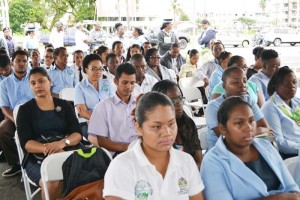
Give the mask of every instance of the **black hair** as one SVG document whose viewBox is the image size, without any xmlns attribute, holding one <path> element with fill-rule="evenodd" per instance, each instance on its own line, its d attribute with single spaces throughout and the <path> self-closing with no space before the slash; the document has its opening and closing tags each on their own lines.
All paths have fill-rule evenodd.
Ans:
<svg viewBox="0 0 300 200">
<path fill-rule="evenodd" d="M 134 66 L 132 64 L 128 63 L 123 63 L 119 65 L 116 70 L 115 77 L 117 79 L 119 79 L 124 72 L 127 76 L 128 75 L 136 74 L 136 70 Z"/>
<path fill-rule="evenodd" d="M 29 77 L 34 74 L 42 74 L 40 75 L 45 76 L 49 79 L 47 80 L 51 80 L 48 73 L 46 69 L 42 67 L 34 67 L 36 68 L 32 68 L 29 73 Z"/>
<path fill-rule="evenodd" d="M 99 60 L 102 64 L 102 61 L 99 55 L 95 54 L 90 54 L 86 56 L 85 56 L 82 63 L 83 70 L 86 74 L 86 69 L 87 69 L 90 62 L 95 60 Z"/>
<path fill-rule="evenodd" d="M 167 91 L 172 88 L 175 87 L 176 87 L 180 90 L 182 97 L 183 95 L 183 94 L 179 86 L 179 85 L 174 82 L 170 80 L 163 80 L 158 82 L 152 87 L 152 91 L 160 92 L 164 94 L 167 94 Z"/>
<path fill-rule="evenodd" d="M 222 76 L 222 80 L 224 84 L 225 83 L 229 75 L 234 71 L 238 70 L 242 70 L 243 71 L 240 67 L 234 66 L 232 67 L 230 67 L 225 70 L 224 71 Z"/>
<path fill-rule="evenodd" d="M 120 41 L 116 41 L 114 42 L 113 42 L 112 46 L 112 50 L 114 50 L 118 43 L 119 44 L 124 44 Z"/>
<path fill-rule="evenodd" d="M 143 35 L 144 34 L 141 28 L 135 27 L 134 26 L 135 31 L 140 35 Z"/>
<path fill-rule="evenodd" d="M 143 45 L 147 45 L 150 44 L 150 45 L 152 44 L 148 41 L 147 41 L 143 43 Z"/>
<path fill-rule="evenodd" d="M 141 54 L 134 54 L 130 59 L 131 63 L 133 60 L 137 60 L 144 59 L 144 56 Z"/>
<path fill-rule="evenodd" d="M 214 43 L 211 48 L 212 50 L 214 47 L 214 46 L 219 44 L 220 45 L 223 47 L 224 50 L 225 48 L 224 44 L 220 41 L 218 41 Z"/>
<path fill-rule="evenodd" d="M 0 68 L 7 68 L 5 67 L 9 66 L 10 62 L 10 60 L 9 56 L 5 54 L 6 55 L 0 55 Z"/>
<path fill-rule="evenodd" d="M 163 23 L 160 29 L 161 30 L 165 29 L 168 24 L 171 24 L 171 22 L 163 22 Z"/>
<path fill-rule="evenodd" d="M 50 48 L 49 48 L 45 50 L 45 52 L 49 52 L 54 53 L 54 49 Z"/>
<path fill-rule="evenodd" d="M 26 51 L 22 50 L 19 50 L 15 51 L 12 55 L 12 61 L 14 61 L 15 57 L 18 55 L 25 55 L 28 59 L 28 53 Z"/>
<path fill-rule="evenodd" d="M 227 122 L 232 111 L 236 106 L 241 105 L 245 105 L 252 109 L 248 102 L 247 102 L 241 97 L 237 96 L 233 96 L 225 99 L 223 103 L 221 104 L 217 113 L 217 115 L 218 123 L 224 125 L 222 126 L 226 127 Z"/>
<path fill-rule="evenodd" d="M 32 53 L 33 52 L 37 52 L 40 56 L 40 53 L 38 49 L 32 49 L 30 52 L 30 57 Z"/>
<path fill-rule="evenodd" d="M 155 42 L 151 42 L 151 45 L 153 49 L 154 47 L 152 46 L 156 46 L 159 45 Z"/>
<path fill-rule="evenodd" d="M 138 48 L 141 52 L 142 55 L 143 53 L 143 49 L 140 45 L 136 44 L 133 44 L 133 45 L 129 47 L 127 53 L 126 58 L 126 62 L 129 61 L 130 61 L 131 56 L 130 52 L 132 48 Z"/>
<path fill-rule="evenodd" d="M 174 43 L 172 44 L 170 49 L 176 48 L 180 48 L 180 47 L 179 43 Z"/>
<path fill-rule="evenodd" d="M 113 58 L 117 58 L 117 55 L 113 53 L 109 53 L 109 55 L 108 53 L 105 59 L 106 65 L 107 65 L 109 59 Z"/>
<path fill-rule="evenodd" d="M 194 56 L 200 52 L 196 49 L 193 49 L 188 51 L 189 57 L 190 58 Z"/>
<path fill-rule="evenodd" d="M 153 92 L 149 92 L 141 96 L 141 97 L 139 100 L 135 110 L 135 117 L 136 121 L 141 128 L 143 124 L 147 119 L 147 113 L 152 111 L 156 107 L 160 105 L 163 106 L 170 106 L 174 111 L 174 107 L 171 101 L 166 95 L 159 92 L 155 92 L 151 91 Z"/>
<path fill-rule="evenodd" d="M 7 55 L 7 51 L 6 51 L 5 47 L 0 47 L 0 55 Z"/>
<path fill-rule="evenodd" d="M 58 56 L 61 50 L 63 50 L 67 51 L 68 50 L 64 47 L 59 47 L 55 49 L 54 48 L 53 56 L 56 57 Z"/>
<path fill-rule="evenodd" d="M 226 59 L 231 53 L 226 51 L 222 51 L 217 59 L 218 59 L 219 63 L 221 63 L 221 61 Z"/>
<path fill-rule="evenodd" d="M 108 47 L 107 47 L 103 45 L 102 45 L 99 47 L 98 48 L 95 53 L 97 54 L 101 54 L 105 52 L 107 49 L 108 51 Z"/>
<path fill-rule="evenodd" d="M 50 48 L 54 49 L 54 46 L 50 43 L 46 45 L 45 46 L 45 50 L 46 48 Z"/>
<path fill-rule="evenodd" d="M 147 53 L 146 51 L 145 59 L 148 64 L 149 61 L 151 56 L 154 52 L 158 52 L 158 49 L 154 48 L 149 48 L 151 49 L 148 49 Z"/>
<path fill-rule="evenodd" d="M 233 67 L 235 63 L 236 64 L 239 60 L 244 59 L 243 57 L 238 55 L 237 55 L 235 55 L 231 57 L 228 63 L 228 67 Z"/>
<path fill-rule="evenodd" d="M 75 63 L 75 55 L 78 54 L 83 54 L 84 57 L 84 54 L 82 50 L 76 50 L 72 53 L 73 57 L 73 63 Z"/>
<path fill-rule="evenodd" d="M 117 29 L 121 26 L 123 26 L 122 23 L 116 23 L 115 25 L 115 29 Z"/>
<path fill-rule="evenodd" d="M 252 52 L 256 59 L 259 59 L 261 56 L 261 54 L 264 50 L 264 48 L 259 46 L 257 47 L 255 47 Z"/>
<path fill-rule="evenodd" d="M 272 76 L 269 82 L 267 87 L 267 91 L 270 96 L 273 95 L 276 90 L 276 87 L 281 84 L 282 84 L 284 79 L 286 75 L 292 73 L 294 74 L 294 71 L 287 66 L 284 66 L 275 71 L 275 72 Z"/>
<path fill-rule="evenodd" d="M 278 58 L 278 54 L 275 50 L 271 49 L 267 49 L 261 52 L 261 58 L 263 62 L 263 67 L 265 68 L 268 63 L 269 60 L 274 58 Z"/>
</svg>

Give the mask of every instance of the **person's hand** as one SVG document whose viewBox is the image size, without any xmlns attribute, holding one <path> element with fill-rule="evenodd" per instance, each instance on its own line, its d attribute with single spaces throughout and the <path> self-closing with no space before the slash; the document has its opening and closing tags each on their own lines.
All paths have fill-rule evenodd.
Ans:
<svg viewBox="0 0 300 200">
<path fill-rule="evenodd" d="M 291 200 L 300 200 L 300 193 L 298 192 L 292 192 L 288 193 L 282 193 L 269 196 L 265 198 L 262 199 L 264 200 L 284 200 L 282 199 Z"/>
<path fill-rule="evenodd" d="M 62 152 L 64 147 L 66 147 L 66 143 L 62 140 L 58 141 L 57 141 L 50 143 L 48 143 L 44 144 L 46 148 L 45 147 L 44 154 L 45 155 L 50 155 L 54 153 Z"/>
<path fill-rule="evenodd" d="M 273 130 L 271 128 L 263 127 L 258 127 L 256 133 L 256 135 L 259 135 L 264 133 L 268 133 L 269 135 L 273 135 Z"/>
<path fill-rule="evenodd" d="M 205 88 L 209 85 L 209 81 L 207 77 L 206 77 L 203 79 L 204 83 L 204 88 Z"/>
</svg>

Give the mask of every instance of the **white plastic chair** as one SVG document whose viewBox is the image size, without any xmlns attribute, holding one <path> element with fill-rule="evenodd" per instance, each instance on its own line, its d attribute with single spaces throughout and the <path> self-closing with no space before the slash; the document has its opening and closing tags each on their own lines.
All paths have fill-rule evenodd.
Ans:
<svg viewBox="0 0 300 200">
<path fill-rule="evenodd" d="M 191 87 L 195 88 L 199 87 L 203 87 L 204 85 L 204 84 L 203 80 L 202 80 L 197 77 L 187 77 L 185 78 L 180 78 L 179 80 L 179 84 L 180 88 L 184 88 Z"/>
<path fill-rule="evenodd" d="M 299 169 L 300 171 L 299 167 L 300 165 L 299 161 L 300 163 L 300 157 L 298 156 L 294 156 L 296 157 L 289 158 L 285 160 L 284 159 L 284 163 L 291 175 L 294 179 L 298 186 L 300 187 L 300 174 Z"/>
<path fill-rule="evenodd" d="M 50 200 L 47 186 L 47 182 L 52 181 L 58 181 L 63 180 L 63 175 L 62 166 L 65 161 L 74 151 L 65 151 L 67 152 L 63 152 L 50 155 L 46 157 L 42 163 L 41 168 L 41 176 L 44 189 L 45 196 L 46 200 Z M 110 154 L 106 149 L 102 148 L 107 155 L 112 161 L 112 157 Z"/>
<path fill-rule="evenodd" d="M 197 129 L 198 129 L 206 125 L 206 119 L 203 117 L 199 117 L 193 116 L 191 109 L 186 105 L 183 105 L 183 109 L 186 114 L 195 122 Z"/>
<path fill-rule="evenodd" d="M 199 89 L 195 87 L 183 87 L 185 88 L 181 88 L 183 95 L 187 101 L 185 104 L 187 105 L 195 108 L 198 109 L 202 107 L 203 107 L 207 106 L 203 104 L 202 97 L 201 93 Z M 196 100 L 198 101 L 193 101 Z M 194 102 L 191 102 L 192 101 Z"/>
<path fill-rule="evenodd" d="M 207 130 L 208 132 L 207 127 L 208 126 L 204 127 L 200 129 L 198 129 L 198 137 L 200 141 L 200 143 L 202 150 L 206 150 L 208 149 L 207 134 Z"/>
<path fill-rule="evenodd" d="M 172 79 L 176 84 L 177 82 L 177 77 L 175 71 L 172 69 L 168 69 L 168 70 L 170 73 Z"/>
<path fill-rule="evenodd" d="M 75 89 L 73 88 L 66 88 L 62 89 L 59 93 L 59 98 L 62 99 L 69 101 L 74 101 L 75 95 Z"/>
<path fill-rule="evenodd" d="M 27 200 L 32 200 L 35 196 L 37 194 L 40 192 L 41 188 L 34 183 L 34 182 L 30 180 L 27 174 L 25 169 L 21 166 L 22 178 L 23 184 L 24 182 L 24 186 L 26 197 Z M 22 148 L 21 147 L 17 131 L 16 129 L 15 136 L 15 141 L 18 153 L 19 161 L 21 164 L 22 162 L 24 157 L 24 153 Z M 18 105 L 14 108 L 13 113 L 13 114 L 15 122 L 16 122 L 17 115 L 20 105 Z M 33 192 L 31 190 L 30 184 L 38 188 Z"/>
</svg>

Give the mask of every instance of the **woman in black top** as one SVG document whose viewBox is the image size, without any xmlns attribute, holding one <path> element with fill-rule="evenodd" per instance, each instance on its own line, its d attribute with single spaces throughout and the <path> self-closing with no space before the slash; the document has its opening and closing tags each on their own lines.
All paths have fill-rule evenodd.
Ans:
<svg viewBox="0 0 300 200">
<path fill-rule="evenodd" d="M 35 94 L 35 98 L 29 101 L 20 107 L 17 118 L 17 129 L 20 140 L 21 146 L 26 153 L 25 157 L 23 161 L 23 165 L 30 179 L 40 186 L 43 191 L 43 186 L 41 180 L 40 168 L 43 158 L 49 155 L 64 151 L 68 148 L 76 147 L 80 142 L 82 138 L 81 130 L 73 108 L 67 101 L 55 98 L 51 96 L 51 81 L 45 69 L 39 67 L 31 70 L 29 77 L 31 90 Z M 55 199 L 59 197 L 59 182 L 48 183 L 48 188 L 50 199 Z M 44 192 L 42 192 L 42 197 L 43 199 Z"/>
<path fill-rule="evenodd" d="M 202 160 L 202 153 L 199 140 L 196 126 L 193 120 L 184 112 L 183 107 L 183 101 L 184 99 L 181 91 L 179 87 L 175 82 L 168 80 L 164 80 L 158 82 L 153 86 L 152 91 L 160 92 L 168 96 L 174 104 L 176 117 L 176 122 L 178 127 L 178 131 L 176 139 L 173 147 L 177 149 L 185 152 L 190 154 L 194 159 L 199 168 Z"/>
</svg>

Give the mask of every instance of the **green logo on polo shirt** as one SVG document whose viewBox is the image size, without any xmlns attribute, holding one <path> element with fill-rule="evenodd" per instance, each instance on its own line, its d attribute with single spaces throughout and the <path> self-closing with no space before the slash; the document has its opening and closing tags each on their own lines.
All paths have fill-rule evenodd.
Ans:
<svg viewBox="0 0 300 200">
<path fill-rule="evenodd" d="M 135 187 L 135 200 L 148 200 L 152 194 L 153 191 L 150 184 L 146 181 L 145 180 L 142 180 L 138 181 Z"/>
<path fill-rule="evenodd" d="M 186 179 L 182 177 L 178 180 L 179 192 L 178 190 L 178 195 L 181 195 L 188 194 L 188 183 Z"/>
</svg>

